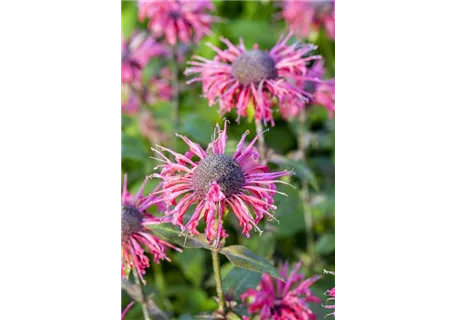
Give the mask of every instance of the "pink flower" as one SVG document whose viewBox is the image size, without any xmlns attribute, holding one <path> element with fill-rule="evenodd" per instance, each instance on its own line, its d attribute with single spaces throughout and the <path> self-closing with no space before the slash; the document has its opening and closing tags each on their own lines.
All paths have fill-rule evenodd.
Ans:
<svg viewBox="0 0 456 320">
<path fill-rule="evenodd" d="M 147 89 L 148 93 L 148 99 L 150 104 L 153 104 L 156 100 L 167 101 L 171 101 L 173 97 L 173 90 L 171 82 L 172 82 L 172 75 L 171 71 L 169 67 L 163 67 L 160 71 L 158 75 L 151 78 Z"/>
<path fill-rule="evenodd" d="M 184 136 L 178 135 L 188 145 L 189 149 L 184 155 L 160 146 L 153 150 L 163 159 L 156 159 L 164 163 L 156 167 L 161 169 L 161 173 L 151 175 L 163 179 L 162 189 L 154 194 L 161 201 L 165 202 L 167 208 L 164 220 L 180 226 L 182 230 L 192 235 L 200 233 L 196 228 L 202 218 L 206 222 L 205 235 L 210 242 L 214 241 L 217 247 L 221 237 L 229 237 L 223 226 L 223 218 L 230 208 L 238 220 L 244 234 L 250 238 L 249 231 L 254 227 L 262 234 L 257 225 L 264 215 L 274 218 L 268 210 L 275 210 L 273 196 L 277 193 L 275 183 L 286 183 L 276 178 L 292 174 L 288 171 L 270 173 L 268 167 L 260 164 L 258 152 L 253 148 L 259 134 L 245 147 L 244 143 L 248 130 L 242 137 L 233 156 L 226 155 L 225 150 L 227 139 L 226 122 L 222 131 L 217 124 L 216 129 L 218 136 L 209 144 L 207 149 L 203 150 L 200 145 L 194 143 Z M 164 155 L 165 150 L 175 157 L 174 162 Z M 182 221 L 187 211 L 192 213 L 187 222 Z M 197 208 L 188 210 L 193 203 Z M 254 219 L 251 212 L 255 213 Z"/>
<path fill-rule="evenodd" d="M 123 320 L 127 313 L 131 308 L 134 304 L 136 302 L 132 301 L 133 302 L 129 303 L 122 313 L 121 316 L 121 320 Z"/>
<path fill-rule="evenodd" d="M 269 51 L 260 51 L 256 44 L 251 51 L 246 49 L 241 38 L 239 46 L 234 46 L 228 39 L 220 38 L 227 45 L 228 49 L 222 50 L 212 45 L 208 44 L 216 53 L 215 59 L 210 60 L 200 56 L 194 56 L 195 61 L 188 62 L 193 66 L 186 69 L 185 74 L 198 74 L 198 76 L 188 81 L 187 84 L 197 81 L 201 81 L 204 95 L 208 100 L 211 106 L 218 102 L 220 111 L 223 114 L 235 108 L 237 109 L 238 118 L 246 116 L 250 103 L 255 111 L 255 118 L 274 125 L 272 109 L 276 99 L 283 117 L 289 115 L 289 109 L 295 108 L 300 109 L 310 100 L 311 94 L 305 91 L 303 87 L 298 87 L 297 82 L 306 80 L 310 81 L 317 80 L 307 77 L 307 62 L 321 58 L 316 56 L 303 57 L 316 47 L 312 45 L 302 45 L 298 43 L 286 45 L 292 34 L 289 34 L 285 37 L 281 36 L 275 46 Z"/>
<path fill-rule="evenodd" d="M 122 106 L 122 113 L 129 115 L 136 115 L 141 109 L 141 104 L 152 105 L 159 101 L 170 101 L 173 95 L 173 91 L 171 83 L 171 73 L 168 67 L 163 67 L 157 76 L 152 76 L 147 86 L 138 82 L 127 84 L 123 84 L 121 88 L 122 92 L 121 104 Z M 141 101 L 140 95 L 142 95 L 142 99 L 146 101 Z"/>
<path fill-rule="evenodd" d="M 318 60 L 308 69 L 307 76 L 311 81 L 300 80 L 296 82 L 296 86 L 304 88 L 304 90 L 312 95 L 312 98 L 305 103 L 304 106 L 305 107 L 315 104 L 324 106 L 332 116 L 335 111 L 335 79 L 321 80 L 325 71 L 324 66 L 324 60 Z M 283 109 L 282 114 L 284 118 L 289 119 L 297 116 L 302 108 L 302 105 L 291 105 L 288 109 Z"/>
<path fill-rule="evenodd" d="M 333 315 L 335 318 L 335 287 L 331 289 L 330 289 L 325 292 L 325 295 L 329 296 L 326 301 L 326 305 L 322 306 L 328 309 L 334 309 L 334 312 L 333 312 L 327 315 Z M 324 273 L 327 274 L 331 274 L 335 276 L 335 272 L 324 270 Z M 334 301 L 334 303 L 330 305 L 328 305 L 328 301 Z"/>
<path fill-rule="evenodd" d="M 123 189 L 121 197 L 122 202 L 121 213 L 121 249 L 122 254 L 121 265 L 121 273 L 123 278 L 126 278 L 130 271 L 134 267 L 144 284 L 143 276 L 149 266 L 149 260 L 142 247 L 146 248 L 154 257 L 154 262 L 158 263 L 164 259 L 171 261 L 165 254 L 166 247 L 170 247 L 180 252 L 181 250 L 155 236 L 146 226 L 159 223 L 160 219 L 154 217 L 145 211 L 152 205 L 161 203 L 153 196 L 143 197 L 142 193 L 149 178 L 145 179 L 135 196 L 134 196 L 127 191 L 127 176 L 125 173 L 124 180 Z"/>
<path fill-rule="evenodd" d="M 309 34 L 310 31 L 318 31 L 321 27 L 325 28 L 328 35 L 331 39 L 335 39 L 335 1 L 326 0 L 314 1 L 303 1 L 287 0 L 283 2 L 282 15 L 289 27 L 291 31 L 301 38 L 306 38 Z"/>
<path fill-rule="evenodd" d="M 279 268 L 279 273 L 286 281 L 285 283 L 279 280 L 272 278 L 269 274 L 264 274 L 257 289 L 249 289 L 240 296 L 242 300 L 247 301 L 249 314 L 260 314 L 260 319 L 285 320 L 313 320 L 317 318 L 308 305 L 309 302 L 320 303 L 320 298 L 313 296 L 309 287 L 321 277 L 316 276 L 306 279 L 304 275 L 297 273 L 302 264 L 300 261 L 288 276 L 288 263 Z"/>
<path fill-rule="evenodd" d="M 210 29 L 211 25 L 216 19 L 207 12 L 213 11 L 214 7 L 211 1 L 201 1 L 196 0 L 192 1 L 164 0 L 138 0 L 139 21 L 143 22 L 145 18 L 149 18 L 148 28 L 153 32 L 156 37 L 165 37 L 167 42 L 172 45 L 176 45 L 178 39 L 183 43 L 195 42 L 199 41 L 202 37 L 211 33 Z"/>
<path fill-rule="evenodd" d="M 168 135 L 162 130 L 155 120 L 152 113 L 149 111 L 145 110 L 140 113 L 139 118 L 140 131 L 142 135 L 146 137 L 153 143 L 158 143 L 170 140 L 169 139 Z M 159 211 L 164 211 L 163 209 Z"/>
<path fill-rule="evenodd" d="M 131 83 L 137 81 L 141 82 L 141 74 L 142 70 L 152 57 L 161 55 L 166 53 L 167 51 L 164 46 L 157 44 L 153 38 L 149 36 L 144 32 L 136 32 L 127 40 L 121 39 L 122 56 L 121 61 L 121 83 Z"/>
</svg>

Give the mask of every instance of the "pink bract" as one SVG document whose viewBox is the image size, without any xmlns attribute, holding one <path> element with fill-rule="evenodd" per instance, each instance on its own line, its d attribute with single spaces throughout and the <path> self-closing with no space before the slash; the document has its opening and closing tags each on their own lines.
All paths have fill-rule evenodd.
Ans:
<svg viewBox="0 0 456 320">
<path fill-rule="evenodd" d="M 186 82 L 188 84 L 198 81 L 202 82 L 203 95 L 207 98 L 211 106 L 218 102 L 220 113 L 223 114 L 233 109 L 237 110 L 238 118 L 247 116 L 249 107 L 253 108 L 256 120 L 262 120 L 265 124 L 269 122 L 274 126 L 273 106 L 277 104 L 282 115 L 285 119 L 290 113 L 289 109 L 301 109 L 311 98 L 311 94 L 297 84 L 303 81 L 319 81 L 307 76 L 308 62 L 320 58 L 320 56 L 306 56 L 317 47 L 309 44 L 304 45 L 297 42 L 291 45 L 286 45 L 292 34 L 286 36 L 281 36 L 275 46 L 270 51 L 260 51 L 258 45 L 254 45 L 252 50 L 247 50 L 241 38 L 239 45 L 235 46 L 225 38 L 220 39 L 229 48 L 224 50 L 220 49 L 211 44 L 207 44 L 217 53 L 213 61 L 200 56 L 195 56 L 193 61 L 188 62 L 191 66 L 184 71 L 186 75 L 194 74 L 198 76 Z"/>
<path fill-rule="evenodd" d="M 204 36 L 211 33 L 210 28 L 212 23 L 217 20 L 209 12 L 215 10 L 211 1 L 202 1 L 194 0 L 190 1 L 166 0 L 138 0 L 139 21 L 144 21 L 147 17 L 149 20 L 148 27 L 157 38 L 164 36 L 167 42 L 173 46 L 177 44 L 178 40 L 184 43 L 197 42 Z"/>
<path fill-rule="evenodd" d="M 161 157 L 161 164 L 156 167 L 162 171 L 151 176 L 162 179 L 162 189 L 152 194 L 160 201 L 164 201 L 167 207 L 163 220 L 180 226 L 183 232 L 193 235 L 199 233 L 197 226 L 202 218 L 206 223 L 205 234 L 210 243 L 214 240 L 217 247 L 221 238 L 229 236 L 223 227 L 223 220 L 227 210 L 231 210 L 237 218 L 245 236 L 250 237 L 249 231 L 254 227 L 261 232 L 257 225 L 265 215 L 273 219 L 273 215 L 268 211 L 275 210 L 273 196 L 277 193 L 275 183 L 286 183 L 276 178 L 292 174 L 288 171 L 276 172 L 270 172 L 267 166 L 260 164 L 258 152 L 253 148 L 259 134 L 246 146 L 244 144 L 248 131 L 242 136 L 233 156 L 229 156 L 225 154 L 227 139 L 226 128 L 227 120 L 222 131 L 217 124 L 216 129 L 217 135 L 204 151 L 200 145 L 190 141 L 186 136 L 177 135 L 188 145 L 189 149 L 185 154 L 181 154 L 167 148 L 160 146 L 153 150 Z M 174 157 L 175 162 L 168 158 L 163 152 L 167 151 Z M 192 213 L 188 220 L 184 223 L 184 215 L 188 212 Z M 196 205 L 195 209 L 189 209 L 191 205 Z M 251 212 L 255 214 L 254 218 Z"/>
<path fill-rule="evenodd" d="M 330 297 L 326 299 L 326 303 L 323 307 L 327 308 L 328 309 L 334 309 L 334 311 L 327 315 L 333 315 L 335 318 L 335 287 L 331 289 L 330 289 L 325 292 L 325 296 L 326 295 Z M 335 272 L 324 270 L 324 273 L 327 274 L 331 274 L 334 276 L 335 276 Z M 328 304 L 328 301 L 333 301 L 333 304 Z"/>
<path fill-rule="evenodd" d="M 143 276 L 149 266 L 149 260 L 144 251 L 143 247 L 151 254 L 153 255 L 155 263 L 160 263 L 160 260 L 171 260 L 165 255 L 165 250 L 169 247 L 181 252 L 181 250 L 155 236 L 146 226 L 149 225 L 158 224 L 160 219 L 153 216 L 146 211 L 151 205 L 159 205 L 161 201 L 152 196 L 144 197 L 142 194 L 148 180 L 148 178 L 145 179 L 138 191 L 134 196 L 127 191 L 127 176 L 125 173 L 121 201 L 121 260 L 121 275 L 125 279 L 133 267 L 135 269 L 144 284 L 145 282 Z"/>
<path fill-rule="evenodd" d="M 141 74 L 142 70 L 152 57 L 161 55 L 166 53 L 167 51 L 164 46 L 157 44 L 153 38 L 144 32 L 136 32 L 127 40 L 121 39 L 121 83 L 131 83 L 136 81 L 141 82 Z"/>
<path fill-rule="evenodd" d="M 317 31 L 321 28 L 324 27 L 328 35 L 331 39 L 335 39 L 335 1 L 322 0 L 320 1 L 303 1 L 287 0 L 282 3 L 283 7 L 282 16 L 287 23 L 291 31 L 295 33 L 298 37 L 304 38 L 308 37 L 310 31 Z"/>
<path fill-rule="evenodd" d="M 288 263 L 279 268 L 279 274 L 287 281 L 283 282 L 273 278 L 267 274 L 263 275 L 258 288 L 254 289 L 249 289 L 241 295 L 241 299 L 247 303 L 249 313 L 253 315 L 259 315 L 261 320 L 265 320 L 269 319 L 276 320 L 315 320 L 316 316 L 309 307 L 307 303 L 320 303 L 320 299 L 312 294 L 310 286 L 321 277 L 316 276 L 306 279 L 304 275 L 297 273 L 303 262 L 299 262 L 288 276 Z"/>
</svg>

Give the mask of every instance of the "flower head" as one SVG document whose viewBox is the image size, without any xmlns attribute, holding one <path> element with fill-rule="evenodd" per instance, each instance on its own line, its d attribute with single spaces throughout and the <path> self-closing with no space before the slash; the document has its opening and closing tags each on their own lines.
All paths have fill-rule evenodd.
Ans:
<svg viewBox="0 0 456 320">
<path fill-rule="evenodd" d="M 121 83 L 130 83 L 141 80 L 141 74 L 142 70 L 152 57 L 161 55 L 167 52 L 164 46 L 160 45 L 151 37 L 144 32 L 136 32 L 127 40 L 121 39 Z"/>
<path fill-rule="evenodd" d="M 273 197 L 277 192 L 275 183 L 286 183 L 276 178 L 292 174 L 288 171 L 276 172 L 270 172 L 267 166 L 260 164 L 258 152 L 253 148 L 259 134 L 245 147 L 244 143 L 248 130 L 242 137 L 233 156 L 225 154 L 227 138 L 226 121 L 222 131 L 217 124 L 216 131 L 217 135 L 205 150 L 199 145 L 191 141 L 187 137 L 179 135 L 190 149 L 184 155 L 160 146 L 153 150 L 163 159 L 156 159 L 164 163 L 156 167 L 161 168 L 161 172 L 151 175 L 163 180 L 161 190 L 154 193 L 158 200 L 163 201 L 167 207 L 164 220 L 180 226 L 182 230 L 192 235 L 200 233 L 196 228 L 202 218 L 206 223 L 205 234 L 209 241 L 214 241 L 217 247 L 221 237 L 229 237 L 223 226 L 223 217 L 230 208 L 238 220 L 244 234 L 250 238 L 249 231 L 254 227 L 261 232 L 257 225 L 264 215 L 274 218 L 269 211 L 275 209 Z M 188 221 L 184 224 L 184 216 L 188 211 L 192 212 Z M 168 151 L 176 160 L 172 162 L 163 152 Z M 189 210 L 190 205 L 196 205 L 195 210 Z"/>
<path fill-rule="evenodd" d="M 234 46 L 228 39 L 220 38 L 227 45 L 228 49 L 222 50 L 212 45 L 208 44 L 216 53 L 215 59 L 210 60 L 200 56 L 195 56 L 193 61 L 188 62 L 192 66 L 186 69 L 185 74 L 198 74 L 198 76 L 188 81 L 187 84 L 197 81 L 201 81 L 204 95 L 212 106 L 218 101 L 220 112 L 223 114 L 237 108 L 238 122 L 242 116 L 246 116 L 250 104 L 253 108 L 256 120 L 262 119 L 265 123 L 270 122 L 274 125 L 272 106 L 278 103 L 282 116 L 286 116 L 290 108 L 302 108 L 306 102 L 310 101 L 311 95 L 302 88 L 297 86 L 297 82 L 306 80 L 311 81 L 316 79 L 307 78 L 307 63 L 312 60 L 319 59 L 319 56 L 304 56 L 314 49 L 314 45 L 302 45 L 298 42 L 291 45 L 286 45 L 292 34 L 281 36 L 275 46 L 269 51 L 260 51 L 258 45 L 254 45 L 252 50 L 247 50 L 241 38 L 239 46 Z"/>
<path fill-rule="evenodd" d="M 205 1 L 197 0 L 193 1 L 165 0 L 138 0 L 139 21 L 143 21 L 147 18 L 149 18 L 148 28 L 153 32 L 156 37 L 164 36 L 169 44 L 174 46 L 179 39 L 182 43 L 198 42 L 202 37 L 211 33 L 210 29 L 211 25 L 216 19 L 210 15 L 209 11 L 213 11 L 214 7 L 211 1 Z"/>
<path fill-rule="evenodd" d="M 326 299 L 326 303 L 323 307 L 327 308 L 328 309 L 334 309 L 334 311 L 327 315 L 331 315 L 335 316 L 335 287 L 333 287 L 333 288 L 326 291 L 325 294 L 326 295 L 330 297 Z M 324 273 L 327 274 L 331 274 L 335 276 L 335 272 L 324 270 Z M 334 303 L 329 305 L 328 306 L 328 301 L 333 301 Z"/>
<path fill-rule="evenodd" d="M 329 0 L 299 1 L 293 0 L 285 0 L 283 4 L 282 16 L 287 23 L 291 31 L 300 37 L 305 38 L 308 36 L 310 31 L 318 31 L 321 27 L 325 28 L 328 35 L 331 39 L 335 39 L 335 0 Z"/>
<path fill-rule="evenodd" d="M 297 82 L 297 85 L 304 88 L 304 90 L 312 95 L 312 99 L 307 102 L 305 106 L 309 106 L 313 104 L 321 105 L 326 108 L 331 116 L 335 113 L 335 79 L 322 80 L 325 71 L 324 64 L 324 60 L 317 60 L 308 70 L 307 76 L 312 79 L 315 79 L 311 81 L 301 80 Z M 290 118 L 297 116 L 300 110 L 300 109 L 297 105 L 286 110 L 287 113 L 285 117 Z M 316 81 L 317 78 L 321 80 Z"/>
<path fill-rule="evenodd" d="M 274 279 L 269 274 L 264 274 L 257 289 L 249 289 L 241 295 L 241 299 L 247 302 L 249 314 L 259 314 L 262 320 L 270 319 L 275 320 L 313 320 L 317 318 L 308 305 L 309 302 L 320 303 L 320 299 L 313 295 L 309 287 L 321 277 L 316 276 L 306 279 L 304 275 L 297 273 L 303 262 L 299 262 L 288 276 L 288 263 L 279 268 L 279 273 L 287 282 Z"/>
<path fill-rule="evenodd" d="M 147 85 L 143 85 L 142 83 L 138 82 L 126 84 L 122 84 L 121 90 L 122 94 L 121 102 L 122 108 L 122 113 L 129 115 L 136 115 L 141 109 L 141 104 L 148 105 L 152 105 L 159 101 L 171 101 L 173 93 L 171 82 L 171 73 L 168 67 L 165 67 L 160 70 L 158 74 L 151 77 L 149 80 Z"/>
<path fill-rule="evenodd" d="M 181 250 L 155 236 L 146 226 L 159 223 L 159 219 L 146 212 L 147 208 L 153 205 L 161 202 L 152 196 L 143 197 L 142 193 L 149 178 L 145 179 L 135 196 L 134 196 L 127 191 L 127 175 L 125 175 L 121 200 L 121 247 L 122 257 L 121 270 L 122 277 L 126 277 L 134 266 L 141 280 L 145 283 L 143 276 L 149 266 L 149 260 L 144 251 L 143 246 L 154 258 L 154 262 L 158 263 L 162 260 L 170 260 L 164 253 L 168 246 L 180 252 Z"/>
<path fill-rule="evenodd" d="M 135 301 L 131 301 L 133 302 L 129 303 L 122 313 L 121 316 L 121 320 L 123 320 L 127 313 L 131 308 L 134 305 Z"/>
</svg>

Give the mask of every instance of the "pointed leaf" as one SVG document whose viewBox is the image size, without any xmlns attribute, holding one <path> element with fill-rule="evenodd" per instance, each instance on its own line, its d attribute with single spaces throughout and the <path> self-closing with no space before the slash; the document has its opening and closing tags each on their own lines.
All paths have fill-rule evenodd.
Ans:
<svg viewBox="0 0 456 320">
<path fill-rule="evenodd" d="M 210 247 L 208 242 L 204 236 L 200 234 L 191 236 L 186 236 L 182 235 L 181 231 L 168 225 L 162 224 L 156 225 L 151 225 L 147 227 L 152 230 L 155 234 L 164 240 L 181 246 L 187 248 L 204 248 L 210 250 Z"/>
<path fill-rule="evenodd" d="M 257 272 L 270 274 L 271 276 L 280 280 L 284 281 L 284 280 L 277 271 L 268 261 L 263 258 L 256 255 L 247 248 L 243 246 L 237 245 L 234 245 L 223 248 L 220 253 L 225 255 L 232 264 L 238 267 L 250 270 Z"/>
</svg>

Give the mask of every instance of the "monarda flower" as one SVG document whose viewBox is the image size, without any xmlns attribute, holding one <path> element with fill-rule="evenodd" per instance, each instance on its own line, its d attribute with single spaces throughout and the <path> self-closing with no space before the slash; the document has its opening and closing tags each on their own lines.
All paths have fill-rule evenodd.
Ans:
<svg viewBox="0 0 456 320">
<path fill-rule="evenodd" d="M 127 40 L 121 39 L 121 83 L 131 83 L 137 81 L 141 82 L 141 74 L 142 70 L 152 57 L 161 55 L 166 53 L 167 49 L 163 46 L 155 42 L 155 40 L 144 32 L 136 32 Z"/>
<path fill-rule="evenodd" d="M 145 18 L 149 18 L 148 27 L 157 38 L 164 36 L 167 42 L 173 46 L 180 40 L 183 43 L 197 42 L 204 36 L 211 33 L 210 29 L 211 25 L 217 19 L 208 12 L 215 10 L 211 1 L 200 1 L 196 0 L 192 1 L 164 0 L 138 0 L 139 21 L 143 22 Z"/>
<path fill-rule="evenodd" d="M 326 299 L 326 304 L 322 306 L 328 309 L 334 309 L 334 311 L 327 315 L 333 315 L 335 318 L 335 286 L 334 288 L 327 290 L 325 293 L 326 296 L 328 296 L 330 297 Z M 324 270 L 324 273 L 327 274 L 331 274 L 335 276 L 335 272 Z M 328 301 L 333 301 L 333 303 L 332 304 L 328 304 Z"/>
<path fill-rule="evenodd" d="M 307 75 L 307 63 L 312 60 L 319 59 L 319 56 L 304 56 L 317 47 L 310 45 L 302 45 L 297 42 L 291 45 L 286 45 L 292 34 L 281 36 L 275 46 L 269 51 L 259 50 L 258 45 L 254 45 L 252 50 L 247 50 L 241 38 L 239 45 L 235 47 L 228 39 L 220 38 L 227 45 L 228 49 L 222 50 L 211 44 L 207 44 L 216 52 L 215 58 L 211 60 L 196 55 L 193 60 L 188 63 L 193 66 L 186 69 L 185 74 L 198 74 L 198 76 L 188 81 L 187 85 L 198 80 L 202 82 L 203 95 L 207 98 L 211 106 L 218 102 L 221 115 L 233 109 L 237 109 L 238 118 L 247 116 L 249 105 L 253 107 L 256 119 L 274 125 L 272 107 L 277 103 L 283 116 L 287 115 L 290 108 L 303 108 L 304 104 L 310 101 L 311 94 L 305 91 L 303 87 L 296 86 L 297 82 L 306 80 L 313 81 Z"/>
<path fill-rule="evenodd" d="M 331 39 L 335 39 L 335 1 L 325 0 L 303 1 L 287 0 L 282 3 L 283 7 L 282 16 L 287 23 L 291 31 L 299 37 L 304 38 L 308 37 L 310 31 L 318 31 L 323 27 L 325 28 L 328 35 Z"/>
<path fill-rule="evenodd" d="M 154 258 L 154 262 L 159 264 L 160 260 L 171 260 L 165 255 L 165 250 L 169 247 L 181 252 L 181 250 L 155 236 L 146 226 L 149 225 L 158 224 L 160 219 L 153 216 L 145 211 L 152 205 L 161 203 L 157 199 L 152 196 L 142 197 L 143 190 L 149 178 L 146 178 L 140 187 L 135 197 L 127 191 L 127 175 L 124 176 L 123 190 L 121 197 L 121 249 L 122 254 L 121 258 L 121 275 L 125 279 L 134 266 L 143 283 L 145 283 L 143 276 L 149 266 L 149 260 L 144 251 L 143 246 Z"/>
<path fill-rule="evenodd" d="M 263 275 L 258 288 L 254 289 L 249 289 L 244 293 L 240 295 L 241 299 L 247 303 L 249 313 L 253 315 L 259 314 L 261 320 L 265 320 L 269 319 L 276 320 L 313 320 L 317 318 L 309 307 L 307 303 L 320 303 L 320 299 L 311 293 L 310 286 L 321 277 L 316 276 L 306 279 L 304 275 L 297 273 L 303 262 L 299 262 L 288 276 L 288 263 L 279 268 L 279 273 L 287 282 L 274 279 L 268 274 Z"/>
<path fill-rule="evenodd" d="M 250 237 L 249 231 L 254 227 L 261 233 L 257 225 L 265 215 L 272 219 L 275 217 L 268 211 L 275 210 L 273 196 L 277 193 L 275 183 L 286 183 L 276 178 L 292 174 L 288 171 L 276 172 L 270 172 L 267 166 L 260 164 L 258 152 L 253 147 L 259 136 L 258 134 L 246 147 L 244 144 L 248 131 L 242 136 L 235 152 L 232 156 L 225 154 L 225 150 L 227 139 L 226 128 L 227 120 L 222 131 L 217 124 L 216 129 L 217 137 L 214 136 L 212 141 L 205 150 L 199 145 L 191 141 L 187 137 L 178 135 L 188 145 L 189 149 L 184 155 L 160 146 L 153 150 L 162 158 L 158 161 L 165 162 L 156 168 L 161 168 L 161 172 L 151 175 L 162 179 L 162 189 L 152 194 L 168 206 L 163 220 L 180 226 L 183 232 L 193 235 L 200 233 L 196 228 L 202 218 L 206 222 L 205 235 L 210 242 L 215 241 L 215 247 L 219 245 L 220 238 L 229 236 L 223 227 L 223 219 L 229 208 L 237 218 L 242 229 L 242 233 Z M 170 160 L 163 152 L 168 151 L 174 157 L 175 161 Z M 188 211 L 191 215 L 185 224 L 183 218 Z M 193 210 L 188 208 L 193 204 L 197 207 Z"/>
<path fill-rule="evenodd" d="M 306 103 L 306 107 L 312 105 L 312 104 L 321 105 L 326 108 L 331 116 L 335 113 L 335 79 L 321 80 L 316 79 L 322 79 L 325 71 L 324 66 L 324 60 L 317 60 L 308 70 L 307 76 L 315 80 L 310 81 L 303 81 L 301 80 L 297 82 L 297 85 L 304 88 L 304 90 L 312 95 L 312 99 Z M 289 118 L 296 117 L 299 113 L 300 109 L 299 105 L 286 109 L 287 114 L 284 117 Z"/>
<path fill-rule="evenodd" d="M 131 308 L 134 304 L 135 303 L 133 300 L 132 302 L 127 305 L 127 306 L 121 314 L 121 320 L 123 320 L 125 317 L 127 313 Z"/>
<path fill-rule="evenodd" d="M 141 105 L 152 105 L 160 101 L 171 101 L 173 96 L 173 91 L 171 81 L 171 73 L 168 67 L 163 67 L 157 75 L 152 76 L 149 80 L 147 86 L 139 82 L 127 84 L 122 84 L 121 89 L 121 99 L 122 113 L 132 116 L 137 114 L 141 109 Z"/>
</svg>

